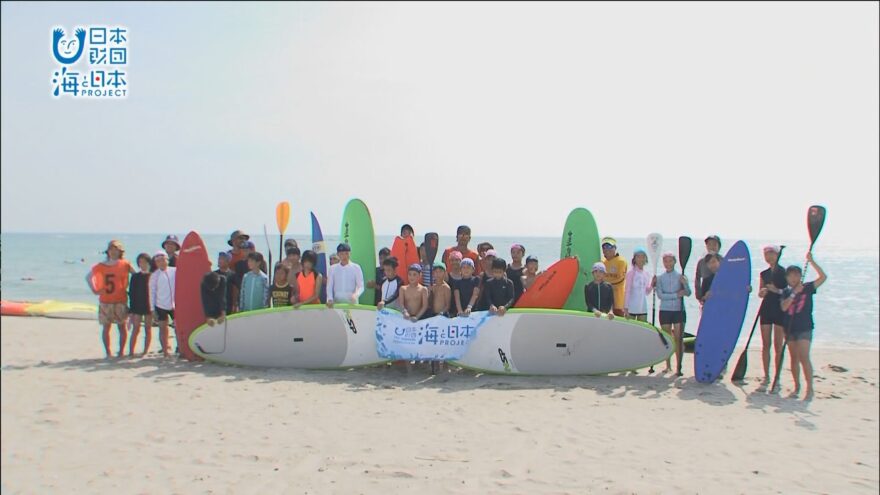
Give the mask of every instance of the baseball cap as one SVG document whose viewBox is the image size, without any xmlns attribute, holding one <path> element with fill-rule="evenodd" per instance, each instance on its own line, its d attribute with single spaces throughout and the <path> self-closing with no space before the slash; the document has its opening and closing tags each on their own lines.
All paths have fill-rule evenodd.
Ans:
<svg viewBox="0 0 880 495">
<path fill-rule="evenodd" d="M 676 255 L 672 252 L 668 251 L 662 254 L 661 259 L 664 258 L 670 257 L 671 258 L 674 260 L 676 259 Z"/>
<path fill-rule="evenodd" d="M 513 251 L 515 249 L 521 250 L 524 254 L 525 252 L 525 248 L 522 244 L 516 243 L 512 245 L 511 246 L 511 251 Z"/>
<path fill-rule="evenodd" d="M 525 261 L 526 263 L 533 262 L 537 262 L 539 261 L 537 257 L 532 255 L 530 255 L 526 257 Z"/>
<path fill-rule="evenodd" d="M 338 244 L 337 249 L 336 248 L 337 253 L 342 252 L 351 252 L 351 246 L 347 243 L 342 243 Z"/>
<path fill-rule="evenodd" d="M 601 240 L 601 244 L 603 248 L 607 245 L 611 245 L 610 246 L 615 248 L 617 247 L 617 243 L 615 239 L 611 237 L 606 237 Z"/>
<path fill-rule="evenodd" d="M 440 270 L 446 271 L 446 268 L 444 264 L 439 262 L 435 262 L 437 263 L 434 263 L 433 268 L 435 270 L 439 269 Z"/>
<path fill-rule="evenodd" d="M 462 260 L 463 258 L 463 256 L 461 252 L 457 251 L 452 251 L 449 256 L 450 259 L 455 259 Z"/>
<path fill-rule="evenodd" d="M 645 248 L 641 247 L 642 246 L 638 246 L 634 249 L 633 253 L 634 257 L 636 254 L 643 254 L 647 256 L 647 252 L 646 252 Z"/>
<path fill-rule="evenodd" d="M 421 265 L 417 263 L 413 263 L 408 267 L 408 271 L 415 271 L 419 273 L 422 273 L 422 269 Z"/>
<path fill-rule="evenodd" d="M 474 262 L 470 258 L 466 258 L 462 260 L 461 265 L 464 266 L 469 266 L 472 268 L 474 268 Z"/>
<path fill-rule="evenodd" d="M 604 264 L 601 262 L 597 262 L 592 265 L 592 270 L 590 271 L 598 271 L 604 273 L 606 272 L 606 268 Z"/>
</svg>

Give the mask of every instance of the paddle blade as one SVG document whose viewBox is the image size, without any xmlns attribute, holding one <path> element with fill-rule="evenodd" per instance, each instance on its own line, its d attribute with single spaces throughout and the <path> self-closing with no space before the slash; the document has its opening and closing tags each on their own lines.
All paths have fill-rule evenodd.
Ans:
<svg viewBox="0 0 880 495">
<path fill-rule="evenodd" d="M 679 262 L 683 273 L 684 272 L 691 254 L 692 248 L 692 239 L 687 236 L 680 236 L 678 241 L 679 251 Z"/>
<path fill-rule="evenodd" d="M 660 254 L 663 248 L 663 238 L 661 234 L 657 233 L 653 233 L 648 235 L 646 240 L 648 253 L 655 269 L 655 273 L 658 265 Z"/>
<path fill-rule="evenodd" d="M 747 351 L 744 350 L 741 354 L 731 377 L 731 382 L 739 382 L 743 381 L 746 373 L 747 367 Z"/>
<path fill-rule="evenodd" d="M 290 206 L 288 202 L 284 201 L 279 203 L 276 208 L 276 219 L 279 232 L 283 235 L 287 228 L 289 222 L 290 214 Z"/>
<path fill-rule="evenodd" d="M 809 234 L 811 241 L 811 246 L 810 251 L 817 240 L 822 229 L 823 228 L 826 216 L 826 208 L 818 205 L 814 205 L 809 208 L 807 221 Z"/>
</svg>

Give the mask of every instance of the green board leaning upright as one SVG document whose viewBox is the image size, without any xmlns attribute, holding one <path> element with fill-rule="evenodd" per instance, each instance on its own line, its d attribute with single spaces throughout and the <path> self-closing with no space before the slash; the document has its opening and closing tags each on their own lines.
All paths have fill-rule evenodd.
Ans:
<svg viewBox="0 0 880 495">
<path fill-rule="evenodd" d="M 358 264 L 362 269 L 365 286 L 369 281 L 375 281 L 375 269 L 377 261 L 373 225 L 370 213 L 364 202 L 359 199 L 352 199 L 347 204 L 343 213 L 340 238 L 351 246 L 351 261 Z M 373 290 L 365 289 L 359 300 L 360 304 L 374 305 L 375 301 Z"/>
<path fill-rule="evenodd" d="M 563 232 L 560 258 L 575 256 L 579 259 L 580 270 L 574 286 L 565 304 L 563 309 L 586 311 L 586 305 L 584 295 L 584 286 L 592 281 L 591 269 L 593 264 L 601 260 L 601 249 L 597 226 L 593 216 L 586 208 L 576 208 L 568 215 Z"/>
</svg>

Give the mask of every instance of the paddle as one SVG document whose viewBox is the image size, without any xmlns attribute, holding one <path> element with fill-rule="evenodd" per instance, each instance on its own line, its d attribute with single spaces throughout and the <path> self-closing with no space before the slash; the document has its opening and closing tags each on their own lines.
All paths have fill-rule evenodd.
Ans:
<svg viewBox="0 0 880 495">
<path fill-rule="evenodd" d="M 269 284 L 271 287 L 272 281 L 273 270 L 272 267 L 272 256 L 269 238 L 267 228 L 264 223 L 264 235 L 267 245 L 268 256 L 267 275 Z"/>
<path fill-rule="evenodd" d="M 683 276 L 692 251 L 692 239 L 688 236 L 680 236 L 678 241 L 679 251 L 679 262 Z M 677 356 L 678 364 L 677 373 L 681 374 L 681 369 L 680 365 L 683 357 L 684 349 L 683 339 L 684 337 L 684 323 L 685 305 L 684 298 L 681 298 L 681 309 L 682 321 L 679 325 L 680 329 L 677 341 L 676 340 L 677 350 Z"/>
<path fill-rule="evenodd" d="M 745 347 L 739 358 L 733 373 L 731 376 L 731 381 L 735 383 L 743 381 L 747 370 L 747 352 L 754 333 L 759 321 L 763 306 L 766 301 L 766 298 L 760 305 Z M 785 246 L 781 246 L 778 259 L 781 259 L 782 250 L 783 250 Z"/>
<path fill-rule="evenodd" d="M 663 242 L 663 238 L 661 234 L 657 233 L 653 233 L 648 235 L 646 240 L 648 253 L 653 264 L 653 274 L 656 280 L 660 254 L 662 250 Z M 656 327 L 656 290 L 652 290 L 653 299 L 651 324 Z M 657 332 L 665 347 L 667 342 L 663 335 L 662 331 Z M 652 365 L 648 372 L 653 374 L 654 370 Z"/>
<path fill-rule="evenodd" d="M 424 240 L 426 255 L 426 259 L 429 264 L 433 265 L 437 255 L 438 251 L 439 237 L 437 233 L 431 232 L 424 235 Z"/>
<path fill-rule="evenodd" d="M 811 240 L 808 252 L 811 253 L 814 246 L 824 225 L 826 214 L 826 210 L 824 206 L 814 205 L 809 208 L 807 220 L 809 236 Z M 782 363 L 784 359 L 784 355 L 788 340 L 787 336 L 791 328 L 792 317 L 789 322 L 789 328 L 786 329 L 786 338 L 783 344 L 779 359 L 777 362 L 775 377 L 770 391 L 776 390 L 780 376 Z M 807 261 L 802 272 L 801 280 L 802 282 L 805 278 L 809 264 Z"/>
<path fill-rule="evenodd" d="M 279 257 L 284 258 L 285 256 L 285 252 L 283 248 L 283 236 L 288 226 L 290 215 L 290 206 L 288 202 L 284 201 L 276 205 L 276 221 L 279 232 Z"/>
</svg>

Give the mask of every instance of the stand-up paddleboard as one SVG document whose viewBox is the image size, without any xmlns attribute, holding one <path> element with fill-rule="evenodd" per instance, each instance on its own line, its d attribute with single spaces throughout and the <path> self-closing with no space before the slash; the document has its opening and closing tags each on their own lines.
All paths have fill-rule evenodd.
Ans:
<svg viewBox="0 0 880 495">
<path fill-rule="evenodd" d="M 739 241 L 732 246 L 723 259 L 711 285 L 711 295 L 704 305 L 695 343 L 695 375 L 698 382 L 710 383 L 717 379 L 730 358 L 740 334 L 748 305 L 751 266 L 748 248 L 743 241 Z"/>
<path fill-rule="evenodd" d="M 69 319 L 94 320 L 98 319 L 98 309 L 96 305 L 92 304 L 79 303 L 56 301 L 46 301 L 42 303 L 30 305 L 27 309 L 28 313 L 34 316 L 41 316 L 50 318 Z"/>
<path fill-rule="evenodd" d="M 321 292 L 319 296 L 322 303 L 326 303 L 326 289 L 327 263 L 326 246 L 323 237 L 322 231 L 315 214 L 311 211 L 311 222 L 312 250 L 316 253 L 317 261 L 314 268 L 315 272 L 321 274 L 324 279 L 324 284 L 322 285 Z"/>
<path fill-rule="evenodd" d="M 359 265 L 362 269 L 365 286 L 371 281 L 375 282 L 375 269 L 377 260 L 372 219 L 367 206 L 359 199 L 352 199 L 346 205 L 343 214 L 340 238 L 351 246 L 351 260 Z M 359 300 L 360 304 L 371 305 L 376 301 L 374 291 L 365 289 Z"/>
<path fill-rule="evenodd" d="M 515 305 L 516 308 L 530 308 L 561 309 L 567 300 L 578 276 L 579 266 L 577 258 L 566 258 L 560 260 L 536 277 L 532 286 L 524 292 Z"/>
<path fill-rule="evenodd" d="M 426 259 L 429 264 L 433 265 L 436 259 L 438 253 L 439 247 L 439 235 L 433 231 L 429 233 L 425 234 L 424 241 L 426 253 Z"/>
<path fill-rule="evenodd" d="M 404 238 L 397 236 L 393 242 L 391 250 L 391 256 L 397 258 L 398 266 L 395 273 L 407 284 L 408 277 L 407 272 L 409 266 L 413 264 L 419 264 L 420 260 L 418 248 L 415 244 L 413 237 Z"/>
<path fill-rule="evenodd" d="M 573 256 L 577 256 L 580 266 L 578 276 L 563 307 L 571 310 L 586 311 L 586 304 L 583 292 L 585 285 L 592 281 L 591 267 L 596 262 L 601 261 L 600 241 L 598 231 L 594 217 L 589 211 L 583 208 L 576 208 L 568 215 L 562 237 L 560 258 L 564 259 Z"/>
<path fill-rule="evenodd" d="M 211 272 L 211 264 L 205 244 L 197 232 L 192 231 L 187 234 L 181 246 L 177 261 L 175 280 L 175 329 L 179 353 L 188 360 L 197 360 L 198 356 L 193 352 L 189 345 L 189 338 L 192 332 L 206 321 L 201 299 L 201 282 L 206 273 Z"/>
<path fill-rule="evenodd" d="M 673 339 L 666 334 L 666 345 L 657 337 L 660 330 L 646 323 L 633 320 L 598 318 L 588 313 L 561 310 L 513 309 L 504 316 L 493 316 L 483 324 L 465 356 L 454 363 L 463 367 L 491 373 L 535 375 L 590 375 L 633 370 L 654 365 L 667 359 L 673 352 Z"/>
<path fill-rule="evenodd" d="M 382 363 L 388 361 L 378 357 L 375 332 L 377 315 L 375 306 L 336 304 L 332 310 L 323 305 L 309 305 L 294 309 L 289 307 L 261 310 L 235 314 L 227 318 L 225 323 L 211 327 L 204 325 L 198 328 L 190 337 L 190 344 L 196 353 L 207 360 L 236 365 L 267 367 L 285 367 L 307 369 L 327 369 L 355 367 Z"/>
</svg>

